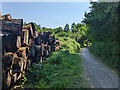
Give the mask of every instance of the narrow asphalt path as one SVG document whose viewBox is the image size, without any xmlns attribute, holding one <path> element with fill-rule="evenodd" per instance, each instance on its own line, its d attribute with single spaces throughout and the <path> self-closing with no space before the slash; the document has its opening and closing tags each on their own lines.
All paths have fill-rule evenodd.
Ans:
<svg viewBox="0 0 120 90">
<path fill-rule="evenodd" d="M 96 61 L 94 57 L 90 55 L 90 53 L 87 48 L 83 48 L 81 52 L 84 63 L 85 64 L 87 77 L 89 78 L 90 83 L 92 83 L 94 88 L 118 88 L 118 77 L 114 75 L 114 73 L 109 69 L 97 61 Z"/>
</svg>

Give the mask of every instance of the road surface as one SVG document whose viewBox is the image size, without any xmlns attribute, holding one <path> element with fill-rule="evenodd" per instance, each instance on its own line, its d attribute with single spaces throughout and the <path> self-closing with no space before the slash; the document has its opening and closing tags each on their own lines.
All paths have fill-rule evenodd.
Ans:
<svg viewBox="0 0 120 90">
<path fill-rule="evenodd" d="M 102 64 L 100 63 L 96 60 L 95 59 L 92 55 L 91 57 L 91 55 L 87 48 L 83 48 L 81 52 L 84 63 L 85 64 L 87 77 L 89 78 L 89 82 L 92 83 L 94 89 L 95 88 L 118 88 L 118 77 L 115 75 L 114 74 L 110 69 L 106 67 Z"/>
</svg>

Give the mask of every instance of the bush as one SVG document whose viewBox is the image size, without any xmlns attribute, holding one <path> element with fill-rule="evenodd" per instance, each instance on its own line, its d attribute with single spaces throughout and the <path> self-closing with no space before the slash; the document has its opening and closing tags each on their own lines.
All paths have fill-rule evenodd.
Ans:
<svg viewBox="0 0 120 90">
<path fill-rule="evenodd" d="M 89 49 L 92 53 L 101 58 L 102 61 L 106 63 L 111 67 L 115 69 L 117 69 L 119 67 L 118 63 L 119 59 L 119 53 L 118 48 L 119 50 L 118 46 L 119 47 L 117 44 L 108 42 L 109 43 L 105 42 L 94 42 Z"/>
<path fill-rule="evenodd" d="M 75 41 L 75 40 L 68 37 L 61 37 L 63 38 L 59 37 L 59 39 L 61 42 L 60 47 L 61 49 L 65 49 L 69 51 L 69 53 L 74 53 L 79 50 L 80 50 L 80 44 Z"/>
<path fill-rule="evenodd" d="M 61 52 L 53 52 L 51 56 L 48 60 L 51 60 L 49 62 L 52 64 L 60 64 L 62 59 L 61 54 Z"/>
</svg>

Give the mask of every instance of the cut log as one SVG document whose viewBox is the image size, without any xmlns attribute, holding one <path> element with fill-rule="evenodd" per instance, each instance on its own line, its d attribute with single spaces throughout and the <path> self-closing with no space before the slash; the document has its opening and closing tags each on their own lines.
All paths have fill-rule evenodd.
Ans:
<svg viewBox="0 0 120 90">
<path fill-rule="evenodd" d="M 29 45 L 29 30 L 27 29 L 23 29 L 23 33 L 24 37 L 22 38 L 24 38 L 23 43 L 26 43 L 24 44 Z"/>
<path fill-rule="evenodd" d="M 48 51 L 50 54 L 51 50 L 51 46 L 48 46 Z"/>
<path fill-rule="evenodd" d="M 6 79 L 7 81 L 6 80 L 7 87 L 9 87 L 11 83 L 11 76 L 9 71 L 5 73 L 7 73 Z"/>
<path fill-rule="evenodd" d="M 25 71 L 27 66 L 27 60 L 24 60 L 24 66 L 23 70 Z"/>
<path fill-rule="evenodd" d="M 35 28 L 34 24 L 32 22 L 27 25 L 22 26 L 24 27 L 22 28 L 27 29 L 30 31 L 30 37 L 33 38 L 34 38 L 35 34 L 36 36 Z"/>
<path fill-rule="evenodd" d="M 31 60 L 27 60 L 26 69 L 27 70 L 29 70 L 29 67 L 31 67 Z"/>
<path fill-rule="evenodd" d="M 4 31 L 2 38 L 2 49 L 3 51 L 6 50 L 6 52 L 15 52 L 17 49 L 17 44 L 16 46 L 17 42 L 17 37 L 14 35 L 9 33 L 5 33 Z"/>
<path fill-rule="evenodd" d="M 22 53 L 22 57 L 26 60 L 28 59 L 28 48 L 27 48 L 25 49 L 24 49 Z"/>
<path fill-rule="evenodd" d="M 41 51 L 43 51 L 41 49 L 43 48 L 39 45 L 35 45 L 36 49 L 36 54 L 41 55 Z"/>
<path fill-rule="evenodd" d="M 17 48 L 21 47 L 21 36 L 17 36 Z"/>
<path fill-rule="evenodd" d="M 35 37 L 35 44 L 37 45 L 41 45 L 42 43 L 41 44 L 41 40 L 40 36 L 36 36 L 38 37 Z"/>
<path fill-rule="evenodd" d="M 31 36 L 34 37 L 35 35 L 35 27 L 33 23 L 31 21 L 30 26 Z"/>
<path fill-rule="evenodd" d="M 36 56 L 35 55 L 35 50 L 36 50 L 34 45 L 33 45 L 30 50 L 31 50 L 32 57 Z"/>
<path fill-rule="evenodd" d="M 48 59 L 49 54 L 48 50 L 46 50 L 46 56 Z"/>
<path fill-rule="evenodd" d="M 16 51 L 17 56 L 22 57 L 26 60 L 28 59 L 29 51 L 29 47 L 20 47 L 17 52 Z"/>
<path fill-rule="evenodd" d="M 14 59 L 14 53 L 9 53 L 11 52 L 7 53 L 6 54 L 6 55 L 2 57 L 2 62 L 4 66 L 5 67 L 1 67 L 4 68 L 6 71 L 7 68 L 11 68 L 12 63 Z"/>
<path fill-rule="evenodd" d="M 17 80 L 17 73 L 15 73 L 12 77 L 12 82 L 14 82 L 14 84 Z"/>
<path fill-rule="evenodd" d="M 11 20 L 2 20 L 2 31 L 3 31 L 7 32 L 12 33 L 17 36 L 17 35 L 21 35 L 22 34 L 22 30 L 23 20 L 21 19 L 13 19 Z M 1 20 L 0 19 L 0 21 L 1 21 Z"/>
<path fill-rule="evenodd" d="M 2 80 L 3 86 L 2 84 L 3 88 L 8 88 L 10 86 L 12 78 L 9 71 L 6 70 L 4 74 L 3 72 L 3 76 Z"/>
</svg>

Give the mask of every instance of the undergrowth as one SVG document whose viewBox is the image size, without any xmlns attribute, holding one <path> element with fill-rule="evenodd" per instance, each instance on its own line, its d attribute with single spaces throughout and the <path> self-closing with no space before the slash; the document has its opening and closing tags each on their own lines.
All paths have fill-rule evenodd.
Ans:
<svg viewBox="0 0 120 90">
<path fill-rule="evenodd" d="M 80 45 L 74 40 L 70 38 L 66 37 L 58 37 L 58 38 L 60 41 L 60 50 L 56 52 L 51 53 L 49 57 L 49 58 L 46 59 L 47 63 L 40 64 L 36 65 L 38 66 L 34 65 L 33 64 L 29 71 L 26 75 L 27 79 L 27 81 L 24 86 L 26 88 L 86 88 L 87 86 L 85 82 L 86 82 L 83 77 L 84 77 L 84 73 L 83 75 L 84 69 L 82 60 L 80 56 L 80 53 L 76 53 L 80 50 Z"/>
<path fill-rule="evenodd" d="M 119 66 L 119 47 L 118 49 L 119 46 L 117 44 L 113 43 L 98 42 L 94 43 L 93 43 L 91 47 L 89 49 L 94 55 L 102 59 L 100 60 L 105 63 L 112 68 L 118 70 Z"/>
</svg>

